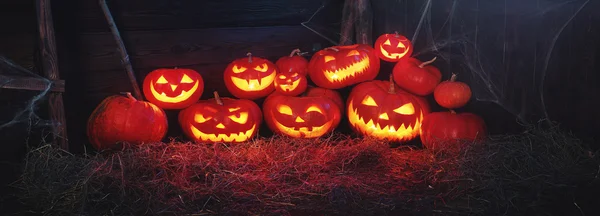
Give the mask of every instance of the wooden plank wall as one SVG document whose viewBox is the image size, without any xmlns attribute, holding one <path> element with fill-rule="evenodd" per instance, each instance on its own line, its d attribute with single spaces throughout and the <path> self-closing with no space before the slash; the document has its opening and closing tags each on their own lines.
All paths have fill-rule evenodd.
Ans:
<svg viewBox="0 0 600 216">
<path fill-rule="evenodd" d="M 191 68 L 200 72 L 206 81 L 204 99 L 212 96 L 212 91 L 217 90 L 224 96 L 231 96 L 224 87 L 222 73 L 228 63 L 236 58 L 245 57 L 246 52 L 252 52 L 254 56 L 264 57 L 274 61 L 279 57 L 287 54 L 296 47 L 309 52 L 316 48 L 332 45 L 327 41 L 299 24 L 309 19 L 322 6 L 328 7 L 330 20 L 340 20 L 341 6 L 336 13 L 336 4 L 342 5 L 342 0 L 275 1 L 265 0 L 244 1 L 240 0 L 208 1 L 184 0 L 122 0 L 120 1 L 107 1 L 122 35 L 139 82 L 148 73 L 156 68 L 167 67 Z M 87 141 L 84 128 L 87 118 L 95 106 L 108 96 L 131 90 L 125 71 L 121 65 L 116 46 L 97 0 L 82 0 L 78 1 L 53 1 L 61 71 L 67 79 L 66 95 L 68 125 L 74 125 L 69 130 L 70 139 L 74 145 Z M 168 112 L 171 127 L 168 135 L 178 135 L 176 116 L 177 112 Z"/>
</svg>

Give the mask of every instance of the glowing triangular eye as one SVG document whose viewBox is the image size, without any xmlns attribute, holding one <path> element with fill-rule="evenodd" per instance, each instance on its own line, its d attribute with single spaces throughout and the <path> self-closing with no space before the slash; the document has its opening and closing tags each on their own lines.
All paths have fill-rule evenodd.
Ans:
<svg viewBox="0 0 600 216">
<path fill-rule="evenodd" d="M 259 65 L 254 68 L 254 70 L 260 71 L 261 72 L 265 72 L 269 69 L 267 64 L 265 63 L 261 64 L 263 65 Z"/>
<path fill-rule="evenodd" d="M 229 112 L 233 112 L 239 110 L 240 108 L 241 107 L 237 107 L 233 108 L 229 108 L 228 110 Z"/>
<path fill-rule="evenodd" d="M 247 70 L 247 68 L 238 66 L 236 65 L 234 65 L 232 69 L 233 72 L 236 73 L 241 73 Z"/>
<path fill-rule="evenodd" d="M 194 119 L 195 122 L 199 123 L 203 123 L 213 118 L 211 117 L 206 118 L 201 114 L 195 114 Z"/>
<path fill-rule="evenodd" d="M 402 106 L 393 110 L 395 112 L 404 115 L 411 115 L 415 113 L 414 107 L 412 103 L 407 103 L 409 104 L 405 104 Z"/>
<path fill-rule="evenodd" d="M 351 51 L 346 55 L 349 56 L 353 56 L 360 55 L 360 54 L 357 50 L 353 50 Z"/>
<path fill-rule="evenodd" d="M 334 58 L 336 57 L 330 56 L 325 56 L 324 59 L 325 62 L 329 62 L 336 59 Z"/>
<path fill-rule="evenodd" d="M 166 84 L 169 82 L 163 77 L 165 76 L 161 76 L 156 82 L 156 84 Z"/>
<path fill-rule="evenodd" d="M 232 115 L 228 116 L 231 120 L 239 124 L 245 124 L 247 122 L 248 118 L 248 113 L 246 112 L 241 112 L 239 117 L 235 116 L 237 115 Z"/>
<path fill-rule="evenodd" d="M 387 39 L 384 43 L 384 45 L 391 45 L 391 43 L 389 39 Z"/>
<path fill-rule="evenodd" d="M 279 75 L 279 79 L 286 79 L 286 76 L 284 75 Z"/>
<path fill-rule="evenodd" d="M 397 48 L 406 48 L 406 47 L 403 42 L 399 42 L 397 46 Z"/>
<path fill-rule="evenodd" d="M 319 108 L 315 106 L 310 106 L 306 111 L 306 113 L 313 111 L 323 114 L 323 113 L 320 108 Z"/>
<path fill-rule="evenodd" d="M 292 110 L 289 106 L 285 105 L 279 105 L 277 108 L 278 112 L 282 114 L 288 115 L 292 115 Z"/>
<path fill-rule="evenodd" d="M 371 96 L 367 96 L 363 99 L 362 103 L 363 105 L 372 106 L 378 106 L 377 104 Z"/>
<path fill-rule="evenodd" d="M 184 74 L 180 82 L 181 83 L 192 83 L 194 82 L 188 75 Z"/>
</svg>

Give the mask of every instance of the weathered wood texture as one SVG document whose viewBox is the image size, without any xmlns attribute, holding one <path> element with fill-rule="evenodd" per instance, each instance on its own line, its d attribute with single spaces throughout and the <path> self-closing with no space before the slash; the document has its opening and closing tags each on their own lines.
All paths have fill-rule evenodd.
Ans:
<svg viewBox="0 0 600 216">
<path fill-rule="evenodd" d="M 58 60 L 54 30 L 54 26 L 52 17 L 51 4 L 51 0 L 36 0 L 36 7 L 38 16 L 39 38 L 39 46 L 41 57 L 41 68 L 45 77 L 46 78 L 52 81 L 59 80 Z M 50 119 L 53 123 L 52 134 L 54 144 L 63 149 L 68 150 L 69 148 L 68 142 L 66 121 L 64 107 L 63 97 L 61 92 L 50 92 L 48 96 Z"/>
<path fill-rule="evenodd" d="M 50 91 L 55 92 L 65 92 L 65 80 L 58 80 L 50 81 L 44 78 L 33 77 L 21 76 L 9 76 L 0 74 L 0 88 L 9 89 L 17 89 L 37 91 L 45 91 L 50 85 Z"/>
<path fill-rule="evenodd" d="M 113 0 L 108 2 L 110 8 L 115 11 L 114 16 L 121 30 L 163 30 L 205 28 L 240 27 L 252 27 L 286 25 L 298 25 L 308 19 L 321 5 L 326 4 L 332 0 L 311 0 L 293 1 L 281 0 L 277 1 L 267 0 L 254 0 L 250 1 L 232 0 L 207 1 L 189 0 Z M 70 27 L 86 31 L 97 31 L 104 32 L 109 31 L 103 16 L 97 0 L 80 0 L 76 1 L 65 1 L 56 3 L 64 7 L 77 8 L 73 12 L 77 18 Z"/>
</svg>

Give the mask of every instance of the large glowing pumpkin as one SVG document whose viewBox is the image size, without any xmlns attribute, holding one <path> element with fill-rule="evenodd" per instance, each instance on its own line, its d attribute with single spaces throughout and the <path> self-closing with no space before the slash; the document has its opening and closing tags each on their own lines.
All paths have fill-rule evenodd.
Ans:
<svg viewBox="0 0 600 216">
<path fill-rule="evenodd" d="M 191 106 L 181 111 L 178 117 L 179 122 L 184 134 L 193 140 L 200 142 L 220 142 L 235 143 L 247 141 L 256 135 L 262 121 L 262 114 L 260 109 L 257 104 L 250 100 L 244 99 L 220 98 L 217 92 L 214 92 L 214 98 L 202 101 Z"/>
<path fill-rule="evenodd" d="M 352 128 L 357 132 L 363 135 L 377 138 L 382 140 L 397 141 L 401 142 L 413 139 L 418 135 L 423 118 L 425 114 L 420 104 L 425 102 L 418 99 L 415 96 L 404 91 L 398 91 L 396 85 L 391 81 L 385 81 L 375 80 L 359 84 L 353 88 L 348 98 L 347 105 L 347 117 Z"/>
<path fill-rule="evenodd" d="M 430 64 L 436 60 L 436 57 L 429 61 L 423 62 L 415 58 L 409 57 L 395 64 L 393 71 L 394 80 L 398 86 L 407 91 L 417 95 L 424 96 L 431 94 L 439 83 L 441 82 L 442 75 L 438 68 Z"/>
<path fill-rule="evenodd" d="M 242 99 L 248 99 L 252 100 L 267 96 L 274 91 L 273 83 L 275 79 L 277 71 L 277 66 L 267 59 L 257 57 L 253 57 L 251 53 L 248 53 L 246 58 L 237 59 L 231 62 L 224 71 L 224 82 L 229 92 L 236 97 Z"/>
<path fill-rule="evenodd" d="M 175 68 L 173 69 L 161 68 L 153 71 L 146 75 L 143 82 L 143 92 L 146 99 L 159 107 L 166 109 L 182 109 L 191 105 L 200 99 L 204 89 L 204 82 L 202 76 L 194 70 L 190 69 Z"/>
<path fill-rule="evenodd" d="M 484 120 L 479 116 L 472 113 L 457 113 L 452 110 L 448 112 L 437 112 L 431 113 L 424 118 L 422 125 L 420 139 L 426 148 L 438 150 L 448 150 L 453 151 L 458 150 L 466 144 L 479 142 L 487 137 L 487 129 Z"/>
<path fill-rule="evenodd" d="M 283 72 L 279 71 L 277 74 L 276 78 L 274 82 L 275 91 L 280 93 L 284 95 L 293 96 L 299 95 L 307 89 L 307 80 L 306 76 L 300 74 L 295 72 Z"/>
<path fill-rule="evenodd" d="M 380 66 L 380 61 L 371 46 L 364 44 L 356 44 L 344 46 L 333 46 L 319 51 L 313 55 L 309 63 L 309 73 L 310 78 L 317 86 L 330 89 L 337 89 L 356 84 L 364 81 L 373 80 L 379 72 Z"/>
<path fill-rule="evenodd" d="M 332 131 L 337 127 L 341 120 L 341 109 L 343 108 L 338 106 L 335 101 L 327 97 L 324 97 L 316 91 L 312 91 L 297 97 L 282 95 L 276 92 L 269 96 L 265 101 L 263 105 L 263 111 L 266 124 L 273 132 L 297 138 L 315 138 L 320 137 L 327 133 Z M 312 92 L 314 95 L 309 94 Z"/>
<path fill-rule="evenodd" d="M 413 52 L 413 47 L 411 41 L 404 36 L 399 34 L 396 32 L 393 34 L 384 34 L 378 37 L 379 38 L 375 41 L 374 48 L 376 53 L 382 60 L 390 62 L 397 62 L 406 57 L 410 57 Z"/>
<path fill-rule="evenodd" d="M 137 144 L 161 141 L 166 134 L 168 127 L 167 117 L 164 111 L 152 103 L 137 100 L 128 93 L 127 96 L 116 95 L 105 98 L 94 110 L 90 116 L 87 123 L 87 135 L 91 144 L 96 150 L 115 149 L 120 147 L 118 142 L 127 142 L 133 144 Z"/>
</svg>

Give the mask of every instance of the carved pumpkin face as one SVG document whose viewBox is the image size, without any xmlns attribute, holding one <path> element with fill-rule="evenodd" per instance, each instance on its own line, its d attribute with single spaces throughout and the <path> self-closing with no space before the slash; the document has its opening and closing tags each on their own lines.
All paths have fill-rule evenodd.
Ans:
<svg viewBox="0 0 600 216">
<path fill-rule="evenodd" d="M 375 43 L 374 48 L 375 46 L 375 51 L 380 58 L 385 61 L 392 62 L 397 62 L 406 56 L 408 57 L 412 56 L 413 48 L 411 41 L 406 38 L 405 36 L 401 35 L 396 32 L 395 34 L 384 34 L 378 37 Z"/>
<path fill-rule="evenodd" d="M 294 96 L 298 95 L 305 91 L 307 87 L 307 82 L 306 77 L 296 73 L 281 72 L 278 73 L 274 82 L 275 90 L 283 95 Z"/>
<path fill-rule="evenodd" d="M 180 112 L 179 117 L 179 122 L 185 134 L 193 140 L 201 142 L 244 142 L 255 136 L 262 120 L 262 114 L 259 107 L 252 101 L 244 99 L 218 98 L 202 101 L 191 106 Z"/>
<path fill-rule="evenodd" d="M 275 79 L 277 70 L 275 64 L 265 59 L 256 57 L 252 57 L 249 52 L 248 58 L 242 58 L 232 61 L 227 67 L 224 72 L 224 81 L 226 86 L 230 93 L 239 98 L 244 99 L 251 99 L 251 100 L 267 96 L 274 91 L 273 83 Z"/>
<path fill-rule="evenodd" d="M 379 72 L 380 62 L 370 45 L 359 44 L 345 46 L 336 46 L 324 49 L 314 54 L 309 63 L 309 75 L 311 79 L 317 86 L 332 89 L 338 89 L 368 80 L 373 80 Z"/>
<path fill-rule="evenodd" d="M 144 78 L 143 85 L 143 91 L 144 95 L 148 101 L 164 109 L 182 109 L 191 105 L 200 99 L 204 89 L 204 84 L 203 79 L 199 73 L 191 69 L 158 69 L 151 72 Z"/>
<path fill-rule="evenodd" d="M 419 103 L 423 102 L 418 100 L 414 96 L 404 91 L 398 91 L 392 90 L 398 87 L 390 88 L 390 82 L 376 80 L 362 83 L 353 88 L 349 96 L 347 104 L 347 116 L 352 128 L 359 133 L 368 136 L 374 137 L 378 139 L 394 141 L 407 141 L 413 139 L 418 135 L 424 114 Z"/>
<path fill-rule="evenodd" d="M 277 92 L 268 97 L 263 105 L 263 109 L 265 117 L 265 121 L 270 129 L 274 132 L 297 138 L 316 138 L 334 130 L 341 120 L 341 108 L 332 99 L 318 95 L 303 95 L 299 97 L 288 96 L 282 95 Z"/>
</svg>

